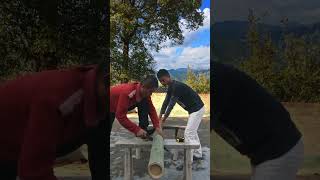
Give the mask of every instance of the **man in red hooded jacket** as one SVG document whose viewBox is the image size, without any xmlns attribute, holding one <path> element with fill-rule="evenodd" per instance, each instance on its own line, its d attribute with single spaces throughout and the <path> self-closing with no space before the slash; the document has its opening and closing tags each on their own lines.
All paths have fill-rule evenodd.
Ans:
<svg viewBox="0 0 320 180">
<path fill-rule="evenodd" d="M 142 82 L 138 83 L 133 83 L 121 84 L 110 88 L 110 111 L 111 115 L 110 119 L 109 134 L 111 131 L 112 125 L 115 118 L 119 121 L 119 123 L 127 129 L 134 134 L 139 137 L 145 138 L 147 135 L 148 119 L 148 115 L 149 115 L 154 127 L 158 134 L 163 135 L 160 127 L 159 120 L 157 113 L 153 104 L 151 98 L 152 93 L 158 88 L 158 82 L 157 78 L 153 75 L 148 75 Z M 133 107 L 138 107 L 139 115 L 139 126 L 132 122 L 127 118 L 127 114 L 128 110 L 135 108 Z"/>
<path fill-rule="evenodd" d="M 20 77 L 15 80 L 8 81 L 0 85 L 0 120 L 1 124 L 0 129 L 0 179 L 9 180 L 15 180 L 17 175 L 22 180 L 58 180 L 54 175 L 53 168 L 55 158 L 71 152 L 78 148 L 83 144 L 87 144 L 88 148 L 89 164 L 93 180 L 102 179 L 107 179 L 108 158 L 107 145 L 107 127 L 105 119 L 106 118 L 107 102 L 106 87 L 103 80 L 103 67 L 95 65 L 93 66 L 87 66 L 66 70 L 59 70 L 45 71 Z"/>
</svg>

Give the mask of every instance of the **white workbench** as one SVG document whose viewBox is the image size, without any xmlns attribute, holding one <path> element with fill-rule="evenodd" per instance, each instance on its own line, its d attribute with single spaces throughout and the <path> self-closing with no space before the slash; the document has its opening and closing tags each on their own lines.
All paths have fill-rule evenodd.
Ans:
<svg viewBox="0 0 320 180">
<path fill-rule="evenodd" d="M 142 148 L 144 149 L 146 148 L 151 149 L 152 145 L 152 141 L 147 141 L 143 140 L 140 138 L 132 138 L 128 139 L 124 139 L 120 140 L 115 143 L 116 147 L 125 149 L 124 166 L 124 180 L 133 180 L 133 166 L 132 153 L 132 149 L 138 148 Z M 197 149 L 200 147 L 200 143 L 194 144 L 188 143 L 182 142 L 184 143 L 179 143 L 174 139 L 165 139 L 164 142 L 164 146 L 168 149 L 183 149 L 184 151 L 184 176 L 185 180 L 191 180 L 192 178 L 192 163 L 191 150 L 193 149 Z"/>
</svg>

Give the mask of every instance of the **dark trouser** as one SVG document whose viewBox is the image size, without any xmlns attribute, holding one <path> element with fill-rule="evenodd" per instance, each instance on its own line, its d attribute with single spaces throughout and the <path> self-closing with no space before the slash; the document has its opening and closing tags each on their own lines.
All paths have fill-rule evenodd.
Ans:
<svg viewBox="0 0 320 180">
<path fill-rule="evenodd" d="M 146 130 L 149 125 L 148 115 L 149 113 L 149 109 L 147 99 L 143 99 L 143 100 L 136 104 L 130 107 L 129 107 L 128 111 L 133 110 L 136 106 L 138 109 L 139 123 L 139 127 L 145 130 Z M 110 116 L 109 135 L 111 132 L 112 127 L 115 117 L 115 113 L 111 113 Z"/>
<path fill-rule="evenodd" d="M 108 179 L 109 159 L 109 147 L 110 141 L 107 135 L 107 121 L 101 121 L 98 127 L 93 128 L 88 130 L 88 133 L 84 135 L 86 137 L 79 139 L 67 144 L 57 148 L 57 152 L 56 157 L 64 156 L 76 150 L 84 144 L 87 144 L 88 148 L 89 165 L 91 173 L 92 180 Z M 7 180 L 16 180 L 17 174 L 17 162 L 13 161 L 0 161 L 0 179 Z"/>
<path fill-rule="evenodd" d="M 11 180 L 16 180 L 17 172 L 17 163 L 13 161 L 0 161 L 0 179 Z"/>
</svg>

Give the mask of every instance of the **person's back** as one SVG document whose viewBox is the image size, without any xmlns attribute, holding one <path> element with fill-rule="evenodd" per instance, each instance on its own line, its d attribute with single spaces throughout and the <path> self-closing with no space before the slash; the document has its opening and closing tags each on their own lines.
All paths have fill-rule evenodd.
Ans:
<svg viewBox="0 0 320 180">
<path fill-rule="evenodd" d="M 174 80 L 172 84 L 169 87 L 168 92 L 171 91 L 178 99 L 178 101 L 177 101 L 184 109 L 190 113 L 197 111 L 203 107 L 204 105 L 204 104 L 199 95 L 191 88 L 187 85 L 181 82 L 177 81 Z"/>
<path fill-rule="evenodd" d="M 160 127 L 159 120 L 157 116 L 156 110 L 152 102 L 151 96 L 154 91 L 158 88 L 158 83 L 157 78 L 153 75 L 147 75 L 142 82 L 136 82 L 120 84 L 110 87 L 110 123 L 109 127 L 108 132 L 111 133 L 113 123 L 115 118 L 116 118 L 121 125 L 134 134 L 139 137 L 145 138 L 147 134 L 147 129 L 149 124 L 148 119 L 149 115 L 155 130 L 158 134 L 162 135 L 162 131 Z M 139 126 L 128 119 L 127 115 L 128 111 L 138 106 Z"/>
<path fill-rule="evenodd" d="M 57 106 L 63 102 L 67 95 L 74 93 L 77 90 L 71 87 L 81 86 L 82 78 L 76 71 L 62 71 L 55 70 L 51 71 L 45 71 L 28 75 L 22 76 L 14 80 L 10 80 L 3 83 L 0 87 L 0 95 L 1 99 L 0 104 L 0 113 L 1 129 L 0 144 L 5 145 L 2 149 L 6 147 L 11 147 L 6 152 L 11 154 L 1 153 L 2 158 L 11 158 L 14 156 L 18 156 L 24 135 L 24 130 L 27 126 L 30 119 L 27 114 L 30 114 L 30 105 L 40 99 L 38 98 L 46 99 L 56 106 Z M 10 136 L 10 140 L 8 142 L 8 136 Z"/>
<path fill-rule="evenodd" d="M 136 91 L 137 91 L 136 88 L 138 84 L 139 83 L 122 83 L 124 84 L 115 85 L 117 86 L 112 86 L 110 89 L 110 112 L 114 113 L 116 112 L 116 108 L 118 104 L 117 105 L 120 96 L 123 94 L 130 94 L 135 95 Z"/>
<path fill-rule="evenodd" d="M 67 90 L 75 84 L 79 84 L 83 81 L 81 71 L 77 72 L 77 70 L 53 70 L 49 71 L 44 71 L 27 75 L 21 76 L 16 79 L 3 82 L 0 86 L 0 94 L 2 101 L 0 102 L 0 106 L 4 106 L 1 108 L 13 108 L 14 105 L 15 110 L 19 110 L 25 108 L 24 106 L 28 106 L 31 101 L 36 98 L 40 96 L 44 95 L 49 98 L 53 99 L 57 99 L 61 98 L 57 96 L 57 92 Z M 73 92 L 73 89 L 68 90 Z"/>
<path fill-rule="evenodd" d="M 10 80 L 5 82 L 0 85 L 0 124 L 0 142 L 1 146 L 0 153 L 0 167 L 4 167 L 12 170 L 16 169 L 19 172 L 12 172 L 8 174 L 13 177 L 16 173 L 20 178 L 41 179 L 54 179 L 54 175 L 50 171 L 53 167 L 53 161 L 56 157 L 64 154 L 85 143 L 90 144 L 89 139 L 88 129 L 97 127 L 99 122 L 104 118 L 103 112 L 98 111 L 98 89 L 97 91 L 98 73 L 97 66 L 87 66 L 72 69 L 45 71 L 19 77 L 15 80 Z M 99 103 L 103 106 L 107 102 Z M 100 159 L 106 158 L 101 156 Z"/>
<path fill-rule="evenodd" d="M 244 73 L 230 66 L 221 64 L 213 61 L 213 67 L 211 75 L 212 99 L 212 107 L 213 119 L 211 127 L 230 144 L 241 153 L 248 156 L 253 164 L 256 165 L 267 160 L 273 159 L 281 156 L 291 149 L 301 138 L 301 134 L 292 121 L 290 115 L 280 102 L 273 97 L 254 80 Z"/>
</svg>

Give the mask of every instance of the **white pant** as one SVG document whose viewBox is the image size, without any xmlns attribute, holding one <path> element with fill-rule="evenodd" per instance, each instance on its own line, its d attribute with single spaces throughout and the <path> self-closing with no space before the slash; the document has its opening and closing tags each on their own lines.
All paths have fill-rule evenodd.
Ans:
<svg viewBox="0 0 320 180">
<path fill-rule="evenodd" d="M 304 148 L 303 143 L 301 138 L 296 145 L 284 155 L 276 159 L 267 161 L 251 168 L 253 169 L 251 180 L 295 180 L 297 172 L 301 165 L 303 161 L 303 156 Z"/>
<path fill-rule="evenodd" d="M 185 141 L 185 142 L 196 143 L 201 143 L 200 142 L 197 131 L 202 119 L 205 109 L 203 106 L 199 111 L 191 113 L 188 120 L 184 135 Z M 201 146 L 197 149 L 191 151 L 191 157 L 193 157 L 193 156 L 201 158 L 202 157 L 202 153 L 201 144 L 199 145 Z"/>
</svg>

